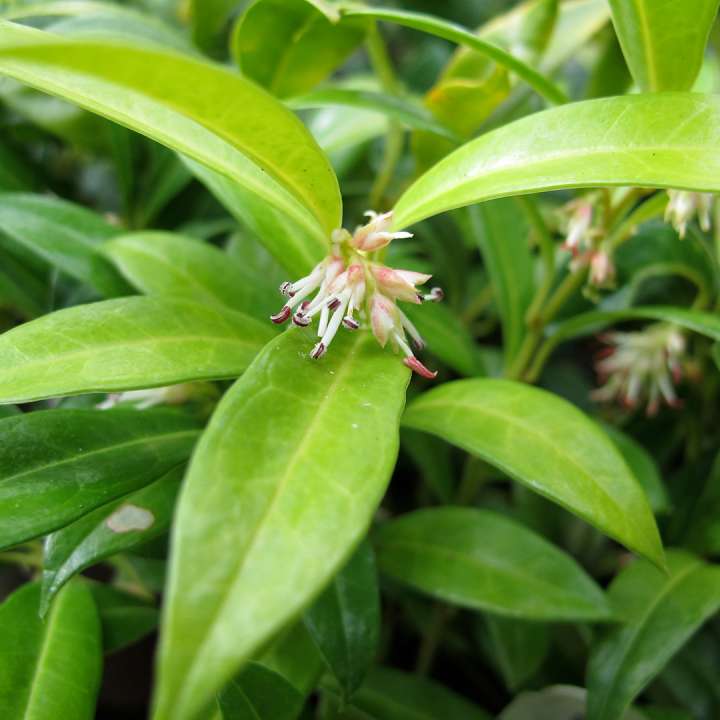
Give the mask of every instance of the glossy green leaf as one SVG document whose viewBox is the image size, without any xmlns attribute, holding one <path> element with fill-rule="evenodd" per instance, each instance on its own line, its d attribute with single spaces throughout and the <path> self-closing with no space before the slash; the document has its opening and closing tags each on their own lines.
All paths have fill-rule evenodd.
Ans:
<svg viewBox="0 0 720 720">
<path fill-rule="evenodd" d="M 251 192 L 217 172 L 187 158 L 185 162 L 192 172 L 212 193 L 241 224 L 251 231 L 281 265 L 289 271 L 300 276 L 310 271 L 328 252 L 327 240 L 311 234 L 293 218 L 267 203 Z"/>
<path fill-rule="evenodd" d="M 588 669 L 588 697 L 587 720 L 616 720 L 632 700 L 652 679 L 700 626 L 703 622 L 720 609 L 720 567 L 712 566 L 685 552 L 672 550 L 667 556 L 669 575 L 639 559 L 623 571 L 613 582 L 609 591 L 609 598 L 623 624 L 608 632 L 593 649 Z"/>
<path fill-rule="evenodd" d="M 538 670 L 547 656 L 550 646 L 550 627 L 547 623 L 529 622 L 487 614 L 483 619 L 485 644 L 492 660 L 500 673 L 507 688 L 513 692 L 523 686 Z"/>
<path fill-rule="evenodd" d="M 666 512 L 669 508 L 669 499 L 656 462 L 647 450 L 639 443 L 629 435 L 610 425 L 604 425 L 603 428 L 613 441 L 622 455 L 627 464 L 647 495 L 652 510 L 656 513 Z"/>
<path fill-rule="evenodd" d="M 193 41 L 203 50 L 211 54 L 219 54 L 223 32 L 226 28 L 232 12 L 238 7 L 240 0 L 189 0 L 187 5 Z"/>
<path fill-rule="evenodd" d="M 45 312 L 49 303 L 48 289 L 40 277 L 7 248 L 0 248 L 0 306 L 9 307 L 18 311 L 20 316 L 26 319 L 31 319 Z"/>
<path fill-rule="evenodd" d="M 41 195 L 6 193 L 0 193 L 0 230 L 26 249 L 42 258 L 51 265 L 88 284 L 104 296 L 128 294 L 129 287 L 99 251 L 99 244 L 117 234 L 118 230 L 104 221 L 100 216 L 72 203 Z"/>
<path fill-rule="evenodd" d="M 64 526 L 99 506 L 150 483 L 187 458 L 199 434 L 196 423 L 180 414 L 162 411 L 108 410 L 57 410 L 21 414 L 0 420 L 3 443 L 0 449 L 0 547 L 8 547 Z"/>
<path fill-rule="evenodd" d="M 270 289 L 261 279 L 248 272 L 242 264 L 212 245 L 176 234 L 156 231 L 135 233 L 119 237 L 104 245 L 103 250 L 113 261 L 125 278 L 142 292 L 154 295 L 173 295 L 211 304 L 219 304 L 266 320 L 276 310 L 279 303 L 277 288 Z"/>
<path fill-rule="evenodd" d="M 663 553 L 658 531 L 645 495 L 615 447 L 599 427 L 568 402 L 548 392 L 519 383 L 490 379 L 477 379 L 451 382 L 423 394 L 409 406 L 402 422 L 407 426 L 435 434 L 496 466 L 505 473 L 574 513 L 633 550 L 662 565 Z"/>
<path fill-rule="evenodd" d="M 380 667 L 372 669 L 368 678 L 353 700 L 353 706 L 367 713 L 375 720 L 489 720 L 490 716 L 480 708 L 440 684 L 420 676 L 385 667 Z"/>
<path fill-rule="evenodd" d="M 305 613 L 304 622 L 328 666 L 342 689 L 345 698 L 349 698 L 360 686 L 375 657 L 380 629 L 380 601 L 374 555 L 368 543 L 362 543 L 348 563 L 336 576 L 330 585 Z"/>
<path fill-rule="evenodd" d="M 466 46 L 483 54 L 515 74 L 546 99 L 553 103 L 564 103 L 567 99 L 563 92 L 555 84 L 522 60 L 498 46 L 479 37 L 461 26 L 427 14 L 392 9 L 368 7 L 347 3 L 347 9 L 343 10 L 343 17 L 368 17 L 401 25 L 434 35 L 443 39 Z"/>
<path fill-rule="evenodd" d="M 64 584 L 74 575 L 108 557 L 150 540 L 167 531 L 170 525 L 175 501 L 185 469 L 184 465 L 180 465 L 146 487 L 102 506 L 49 535 L 45 540 L 43 565 L 41 613 L 44 614 L 53 598 Z M 111 477 L 114 482 L 121 469 L 126 473 L 128 469 L 121 466 L 122 458 L 116 464 L 118 471 Z M 153 438 L 147 438 L 146 444 L 150 444 Z"/>
<path fill-rule="evenodd" d="M 459 140 L 453 131 L 434 119 L 423 107 L 407 99 L 397 97 L 367 90 L 339 87 L 325 87 L 309 93 L 294 97 L 288 102 L 289 106 L 298 109 L 320 108 L 328 106 L 342 106 L 380 112 L 412 129 L 421 130 L 450 139 Z"/>
<path fill-rule="evenodd" d="M 56 720 L 61 717 L 76 720 L 90 720 L 95 717 L 95 701 L 101 677 L 102 653 L 100 624 L 92 596 L 86 583 L 78 582 L 67 586 L 59 596 L 48 618 L 43 622 L 37 613 L 41 587 L 37 583 L 26 584 L 10 596 L 0 607 L 0 704 L 4 720 Z"/>
<path fill-rule="evenodd" d="M 4 22 L 0 27 L 0 73 L 52 94 L 125 125 L 207 165 L 265 199 L 269 203 L 296 218 L 315 235 L 325 237 L 340 224 L 341 204 L 336 178 L 324 155 L 298 118 L 253 83 L 213 65 L 171 52 L 106 42 L 66 40 L 50 34 Z M 146 68 L 153 67 L 157 72 L 149 74 Z"/>
<path fill-rule="evenodd" d="M 193 717 L 264 641 L 307 604 L 338 570 L 363 535 L 385 489 L 397 453 L 399 417 L 409 373 L 396 356 L 381 350 L 366 333 L 340 333 L 327 356 L 317 363 L 307 357 L 313 342 L 312 332 L 292 328 L 267 346 L 248 371 L 222 399 L 196 452 L 179 502 L 173 533 L 173 551 L 163 626 L 155 720 L 185 720 Z"/>
<path fill-rule="evenodd" d="M 155 630 L 159 621 L 159 610 L 146 600 L 108 585 L 92 582 L 90 586 L 99 614 L 102 631 L 103 650 L 107 654 L 112 653 L 131 645 Z"/>
<path fill-rule="evenodd" d="M 163 386 L 191 380 L 235 377 L 242 373 L 257 352 L 275 334 L 271 328 L 243 314 L 217 307 L 176 299 L 153 297 L 132 297 L 73 307 L 47 315 L 13 329 L 0 336 L 0 402 L 21 402 L 57 396 Z"/>
<path fill-rule="evenodd" d="M 653 320 L 673 323 L 679 326 L 706 336 L 720 342 L 720 316 L 710 313 L 669 306 L 647 306 L 614 311 L 599 310 L 578 314 L 550 328 L 550 337 L 545 352 L 549 354 L 561 342 L 599 332 L 606 327 L 617 322 L 635 320 Z"/>
<path fill-rule="evenodd" d="M 709 35 L 716 18 L 719 4 L 718 0 L 683 0 L 679 2 L 666 2 L 655 0 L 610 0 L 613 22 L 626 60 L 636 83 L 642 91 L 689 90 L 692 86 L 700 69 Z"/>
<path fill-rule="evenodd" d="M 536 692 L 525 692 L 516 697 L 503 711 L 496 720 L 578 720 L 585 717 L 586 701 L 587 693 L 583 688 L 566 685 L 555 685 Z M 629 710 L 616 720 L 648 720 L 644 714 L 634 710 Z"/>
<path fill-rule="evenodd" d="M 561 620 L 579 619 L 592 620 L 607 619 L 610 613 L 602 591 L 569 556 L 519 523 L 489 511 L 457 507 L 444 507 L 416 511 L 402 516 L 381 527 L 375 536 L 379 568 L 392 577 L 421 591 L 457 605 L 526 619 Z"/>
<path fill-rule="evenodd" d="M 711 191 L 720 191 L 720 97 L 686 93 L 668 93 L 607 98 L 578 102 L 525 117 L 469 142 L 442 160 L 413 183 L 397 202 L 395 209 L 395 224 L 398 228 L 411 225 L 427 217 L 455 208 L 503 196 L 574 187 L 633 185 L 648 187 L 671 187 Z"/>
<path fill-rule="evenodd" d="M 300 692 L 281 675 L 260 664 L 252 662 L 234 679 L 228 683 L 218 697 L 218 704 L 221 710 L 223 720 L 296 720 L 304 703 L 304 699 Z"/>
<path fill-rule="evenodd" d="M 525 318 L 534 294 L 534 264 L 529 242 L 529 231 L 522 209 L 514 199 L 501 199 L 469 208 L 460 215 L 467 236 L 479 246 L 493 290 L 493 295 L 502 321 L 503 345 L 506 365 L 512 362 L 519 349 L 526 331 Z"/>
<path fill-rule="evenodd" d="M 236 62 L 244 74 L 279 97 L 287 97 L 306 92 L 329 76 L 363 41 L 365 34 L 365 23 L 357 20 L 345 20 L 333 23 L 312 4 L 303 0 L 255 0 L 241 17 L 233 32 L 231 49 Z"/>
</svg>

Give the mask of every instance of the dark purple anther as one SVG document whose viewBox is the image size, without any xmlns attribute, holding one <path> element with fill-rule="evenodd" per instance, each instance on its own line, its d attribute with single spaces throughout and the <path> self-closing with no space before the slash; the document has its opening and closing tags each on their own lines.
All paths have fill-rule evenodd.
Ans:
<svg viewBox="0 0 720 720">
<path fill-rule="evenodd" d="M 321 342 L 318 342 L 314 347 L 310 354 L 311 358 L 318 359 L 324 355 L 326 351 L 325 345 Z"/>
<path fill-rule="evenodd" d="M 281 324 L 287 321 L 292 313 L 292 309 L 286 305 L 277 314 L 270 316 L 271 321 L 276 324 Z"/>
</svg>

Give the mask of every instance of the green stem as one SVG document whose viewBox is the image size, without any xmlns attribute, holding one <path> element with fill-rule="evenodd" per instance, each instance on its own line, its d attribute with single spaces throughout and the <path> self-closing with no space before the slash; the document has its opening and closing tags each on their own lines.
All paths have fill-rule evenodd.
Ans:
<svg viewBox="0 0 720 720">
<path fill-rule="evenodd" d="M 404 140 L 404 131 L 402 126 L 397 120 L 391 120 L 388 125 L 382 162 L 369 194 L 369 204 L 371 208 L 379 208 L 385 193 L 392 180 L 397 166 L 402 156 Z M 397 77 L 385 44 L 378 29 L 377 24 L 373 22 L 370 27 L 366 42 L 366 47 L 373 70 L 383 90 L 389 94 L 394 96 L 401 95 L 402 87 Z"/>
<path fill-rule="evenodd" d="M 43 567 L 42 558 L 30 553 L 8 551 L 0 554 L 0 562 L 22 565 L 39 569 Z"/>
<path fill-rule="evenodd" d="M 429 627 L 423 638 L 418 654 L 415 671 L 419 676 L 426 676 L 430 670 L 443 633 L 448 622 L 456 612 L 456 609 L 441 603 L 436 603 L 434 607 L 432 616 Z"/>
<path fill-rule="evenodd" d="M 536 237 L 540 253 L 540 257 L 543 267 L 543 280 L 536 292 L 526 314 L 527 325 L 532 328 L 537 326 L 540 310 L 552 288 L 555 275 L 555 244 L 544 220 L 534 200 L 529 197 L 519 197 L 518 201 L 525 211 Z"/>
</svg>

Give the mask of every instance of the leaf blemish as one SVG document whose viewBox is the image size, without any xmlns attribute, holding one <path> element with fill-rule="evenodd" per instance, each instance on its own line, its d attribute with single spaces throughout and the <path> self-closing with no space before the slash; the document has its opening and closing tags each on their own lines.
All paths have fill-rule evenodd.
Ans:
<svg viewBox="0 0 720 720">
<path fill-rule="evenodd" d="M 107 518 L 106 523 L 107 527 L 113 532 L 120 534 L 135 531 L 143 531 L 148 529 L 153 525 L 155 518 L 152 512 L 144 508 L 130 504 L 125 504 L 120 507 Z"/>
</svg>

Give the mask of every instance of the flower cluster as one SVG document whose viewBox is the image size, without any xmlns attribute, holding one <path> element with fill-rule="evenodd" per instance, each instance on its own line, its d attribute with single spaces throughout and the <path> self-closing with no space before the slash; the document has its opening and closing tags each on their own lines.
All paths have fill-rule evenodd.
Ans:
<svg viewBox="0 0 720 720">
<path fill-rule="evenodd" d="M 589 265 L 589 283 L 596 287 L 604 287 L 612 283 L 615 277 L 615 267 L 609 252 L 597 242 L 601 237 L 601 233 L 593 225 L 593 203 L 588 199 L 583 198 L 572 202 L 565 206 L 564 213 L 567 219 L 567 228 L 566 237 L 562 247 L 573 255 L 569 268 L 573 272 Z"/>
<path fill-rule="evenodd" d="M 646 402 L 646 412 L 649 417 L 656 414 L 663 400 L 669 407 L 677 407 L 679 403 L 674 386 L 682 377 L 681 363 L 685 353 L 685 337 L 676 327 L 662 323 L 651 326 L 640 332 L 612 332 L 601 338 L 608 346 L 600 353 L 596 367 L 600 379 L 604 384 L 592 394 L 594 400 L 602 402 L 619 401 L 629 408 L 634 408 L 642 401 Z"/>
<path fill-rule="evenodd" d="M 710 215 L 713 197 L 711 193 L 692 192 L 677 190 L 668 190 L 669 200 L 665 212 L 665 221 L 670 222 L 678 233 L 681 239 L 685 236 L 688 224 L 696 214 L 701 228 L 705 233 L 711 228 Z"/>
<path fill-rule="evenodd" d="M 426 300 L 439 301 L 444 297 L 441 288 L 433 288 L 428 294 L 421 293 L 417 288 L 430 280 L 431 275 L 405 270 L 393 269 L 372 260 L 368 254 L 386 247 L 393 239 L 413 237 L 409 232 L 390 232 L 392 213 L 378 214 L 368 210 L 369 223 L 357 228 L 353 234 L 341 229 L 333 232 L 331 253 L 316 266 L 309 275 L 294 282 L 284 282 L 279 290 L 287 299 L 281 310 L 270 318 L 276 325 L 291 319 L 294 324 L 301 327 L 309 326 L 316 315 L 319 319 L 317 333 L 319 340 L 310 353 L 312 359 L 318 359 L 324 355 L 340 327 L 353 331 L 358 329 L 364 320 L 369 320 L 373 333 L 383 348 L 389 342 L 395 351 L 403 351 L 405 365 L 423 377 L 433 378 L 438 374 L 427 369 L 414 354 L 407 339 L 407 334 L 417 350 L 421 350 L 425 344 L 414 325 L 397 305 L 397 300 L 418 304 Z"/>
</svg>

